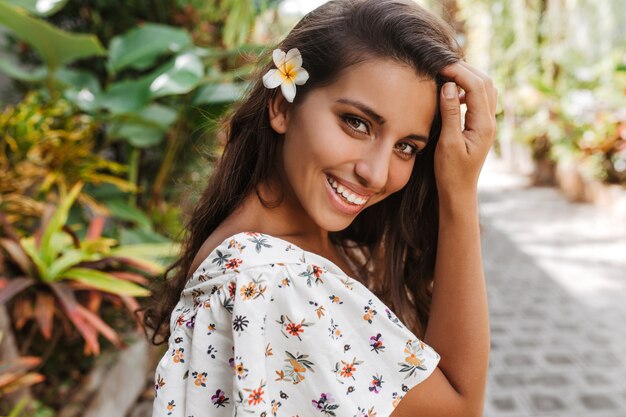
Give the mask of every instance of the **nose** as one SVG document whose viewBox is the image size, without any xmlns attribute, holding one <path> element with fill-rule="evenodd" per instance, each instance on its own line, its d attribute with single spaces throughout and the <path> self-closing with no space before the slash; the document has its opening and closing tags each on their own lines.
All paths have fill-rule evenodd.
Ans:
<svg viewBox="0 0 626 417">
<path fill-rule="evenodd" d="M 382 191 L 386 186 L 388 179 L 391 153 L 382 146 L 371 146 L 357 162 L 355 166 L 355 173 L 363 186 L 373 190 Z"/>
</svg>

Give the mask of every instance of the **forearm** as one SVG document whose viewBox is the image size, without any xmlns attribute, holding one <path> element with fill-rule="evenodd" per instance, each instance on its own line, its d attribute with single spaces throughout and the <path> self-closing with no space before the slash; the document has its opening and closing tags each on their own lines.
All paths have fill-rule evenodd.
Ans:
<svg viewBox="0 0 626 417">
<path fill-rule="evenodd" d="M 477 195 L 474 191 L 465 197 L 440 195 L 438 248 L 435 266 L 433 294 L 429 321 L 423 340 L 435 349 L 441 356 L 439 367 L 456 391 L 474 407 L 483 407 L 489 358 L 490 341 L 487 297 L 482 264 Z"/>
</svg>

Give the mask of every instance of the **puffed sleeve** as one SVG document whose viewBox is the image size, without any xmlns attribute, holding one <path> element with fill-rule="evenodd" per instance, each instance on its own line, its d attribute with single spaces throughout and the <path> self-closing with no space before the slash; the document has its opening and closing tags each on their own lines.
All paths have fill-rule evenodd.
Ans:
<svg viewBox="0 0 626 417">
<path fill-rule="evenodd" d="M 232 416 L 235 409 L 261 415 L 269 411 L 266 399 L 267 372 L 265 366 L 264 323 L 270 300 L 269 274 L 264 273 L 265 268 L 259 267 L 244 271 L 238 271 L 186 288 L 171 317 L 171 334 L 168 344 L 168 350 L 157 366 L 155 373 L 155 398 L 153 406 L 153 417 L 168 416 L 179 417 L 200 416 Z"/>
</svg>

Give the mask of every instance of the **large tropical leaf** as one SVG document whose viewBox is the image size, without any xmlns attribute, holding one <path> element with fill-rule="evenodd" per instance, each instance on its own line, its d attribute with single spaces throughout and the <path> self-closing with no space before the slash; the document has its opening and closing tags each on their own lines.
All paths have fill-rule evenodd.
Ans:
<svg viewBox="0 0 626 417">
<path fill-rule="evenodd" d="M 68 0 L 7 0 L 7 2 L 25 9 L 29 12 L 38 16 L 49 16 L 55 13 L 63 8 L 67 4 Z"/>
<path fill-rule="evenodd" d="M 243 83 L 224 83 L 206 84 L 199 87 L 195 93 L 191 103 L 195 105 L 204 104 L 229 103 L 239 100 L 244 94 L 249 84 L 241 82 Z"/>
<path fill-rule="evenodd" d="M 113 38 L 110 43 L 109 48 L 109 55 L 107 65 L 109 72 L 115 73 L 124 68 L 128 67 L 141 70 L 146 69 L 153 65 L 157 58 L 161 55 L 167 52 L 173 53 L 178 52 L 193 45 L 190 35 L 185 30 L 164 25 L 151 23 L 148 23 L 139 28 L 131 30 L 124 34 Z"/>
<path fill-rule="evenodd" d="M 39 54 L 48 67 L 53 71 L 65 64 L 81 58 L 99 55 L 106 55 L 106 51 L 94 35 L 76 34 L 63 31 L 40 19 L 29 16 L 23 9 L 10 4 L 5 0 L 0 0 L 0 24 L 11 30 L 20 38 L 32 46 Z"/>
<path fill-rule="evenodd" d="M 20 292 L 35 284 L 36 280 L 32 278 L 24 277 L 19 277 L 15 278 L 8 279 L 4 278 L 0 278 L 1 282 L 0 291 L 0 304 L 4 303 L 11 299 Z"/>
<path fill-rule="evenodd" d="M 204 75 L 204 67 L 202 62 L 198 56 L 192 53 L 184 53 L 177 56 L 169 62 L 165 64 L 155 71 L 156 76 L 150 85 L 149 89 L 151 98 L 177 94 L 184 94 L 190 91 L 198 85 Z"/>
<path fill-rule="evenodd" d="M 71 207 L 83 186 L 83 182 L 77 182 L 74 186 L 60 203 L 49 222 L 44 226 L 45 228 L 40 243 L 39 250 L 42 260 L 46 265 L 50 265 L 52 262 L 58 249 L 51 244 L 53 236 L 60 231 L 67 221 L 68 215 Z"/>
<path fill-rule="evenodd" d="M 73 290 L 67 285 L 63 283 L 51 283 L 50 286 L 55 293 L 62 306 L 65 313 L 81 335 L 82 335 L 86 342 L 84 352 L 86 354 L 93 353 L 97 355 L 100 352 L 96 329 L 92 325 L 87 322 L 79 310 L 79 305 L 75 297 Z"/>
<path fill-rule="evenodd" d="M 72 279 L 97 289 L 118 295 L 143 296 L 147 296 L 151 293 L 149 290 L 133 283 L 116 277 L 108 273 L 92 269 L 76 267 L 66 271 L 62 275 L 63 278 Z"/>
<path fill-rule="evenodd" d="M 0 71 L 11 78 L 25 82 L 39 82 L 45 80 L 48 76 L 48 72 L 47 67 L 41 66 L 30 69 L 26 69 L 13 62 L 8 57 L 4 57 L 0 61 Z"/>
<path fill-rule="evenodd" d="M 148 147 L 156 145 L 161 142 L 172 123 L 176 120 L 177 116 L 176 111 L 168 107 L 158 104 L 152 104 L 134 113 L 128 114 L 122 114 L 115 117 L 119 120 L 112 123 L 112 130 L 115 131 L 114 137 L 124 138 L 132 145 L 136 147 Z"/>
<path fill-rule="evenodd" d="M 166 243 L 156 243 L 134 244 L 129 244 L 120 246 L 113 249 L 110 254 L 114 256 L 119 255 L 135 257 L 144 259 L 147 258 L 152 258 L 171 257 L 177 255 L 179 248 L 179 244 L 168 242 Z"/>
<path fill-rule="evenodd" d="M 31 276 L 34 274 L 33 266 L 31 261 L 24 249 L 19 243 L 13 240 L 6 238 L 0 238 L 0 247 L 4 249 L 7 253 L 12 261 L 21 269 L 24 274 Z"/>
</svg>

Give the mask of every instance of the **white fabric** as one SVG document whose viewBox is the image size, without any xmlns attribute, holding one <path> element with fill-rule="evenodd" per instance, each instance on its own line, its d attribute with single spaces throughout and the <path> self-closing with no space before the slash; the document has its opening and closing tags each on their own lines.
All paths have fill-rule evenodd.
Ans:
<svg viewBox="0 0 626 417">
<path fill-rule="evenodd" d="M 325 258 L 270 235 L 243 231 L 226 239 L 204 260 L 189 280 L 171 317 L 168 349 L 155 370 L 155 397 L 152 416 L 193 417 L 253 416 L 263 417 L 364 416 L 388 417 L 408 390 L 428 377 L 437 366 L 441 356 L 421 341 L 365 286 L 344 274 L 340 268 Z"/>
</svg>

